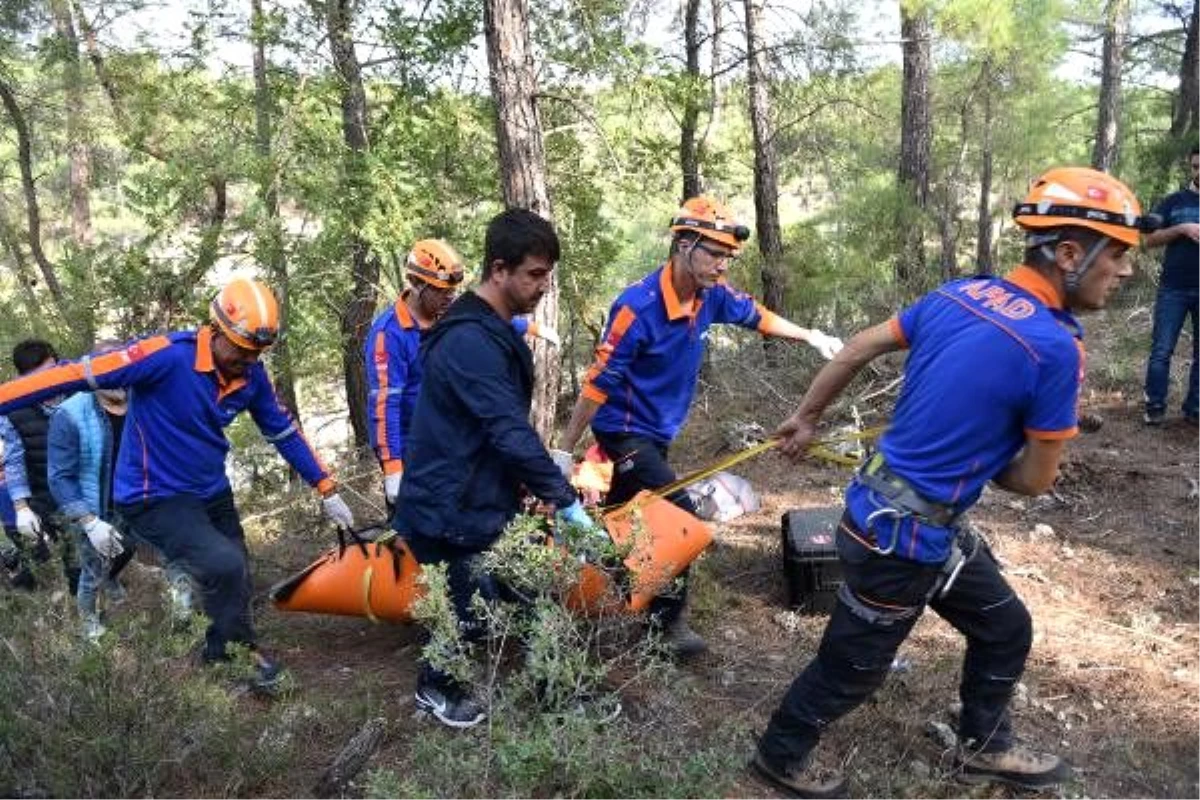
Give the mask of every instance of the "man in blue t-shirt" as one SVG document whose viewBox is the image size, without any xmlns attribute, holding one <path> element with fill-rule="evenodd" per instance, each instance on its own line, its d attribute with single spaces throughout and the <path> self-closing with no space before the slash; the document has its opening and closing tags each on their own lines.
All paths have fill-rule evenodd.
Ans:
<svg viewBox="0 0 1200 800">
<path fill-rule="evenodd" d="M 1193 147 L 1189 156 L 1191 180 L 1185 188 L 1166 197 L 1154 210 L 1162 218 L 1164 227 L 1144 237 L 1145 247 L 1165 246 L 1160 280 L 1154 310 L 1151 344 L 1145 379 L 1145 423 L 1154 426 L 1161 425 L 1165 418 L 1170 378 L 1170 362 L 1186 318 L 1191 317 L 1192 355 L 1187 392 L 1182 407 L 1184 418 L 1193 425 L 1197 424 L 1200 399 L 1197 358 L 1198 282 L 1200 275 L 1200 186 L 1200 150 Z"/>
<path fill-rule="evenodd" d="M 1015 743 L 1006 708 L 1032 645 L 1031 615 L 1003 578 L 988 545 L 961 520 L 990 480 L 1003 489 L 1034 497 L 1053 485 L 1066 441 L 1077 433 L 1077 398 L 1083 370 L 1082 330 L 1071 312 L 1104 307 L 1110 293 L 1133 272 L 1129 249 L 1137 246 L 1142 222 L 1137 200 L 1122 182 L 1087 168 L 1059 168 L 1039 177 L 1013 216 L 1025 234 L 1025 262 L 1005 277 L 980 276 L 946 283 L 888 321 L 859 333 L 818 373 L 796 412 L 777 429 L 784 455 L 799 460 L 814 437 L 822 413 L 870 361 L 886 353 L 908 349 L 904 386 L 878 452 L 865 462 L 848 488 L 836 544 L 844 581 L 817 654 L 791 686 L 759 742 L 753 766 L 770 781 L 805 798 L 839 796 L 847 788 L 841 775 L 813 757 L 823 729 L 867 699 L 885 680 L 896 651 L 927 606 L 966 636 L 955 774 L 971 782 L 997 781 L 1040 790 L 1065 781 L 1070 771 L 1059 758 Z"/>
<path fill-rule="evenodd" d="M 711 324 L 733 324 L 770 336 L 807 342 L 828 359 L 842 346 L 840 340 L 814 329 L 802 328 L 767 309 L 727 284 L 724 275 L 750 233 L 723 204 L 708 196 L 688 198 L 671 222 L 672 242 L 666 263 L 623 291 L 612 305 L 605 333 L 570 420 L 558 442 L 562 450 L 551 453 L 566 471 L 573 460 L 571 453 L 589 424 L 596 442 L 615 465 L 607 502 L 614 505 L 631 500 L 642 489 L 652 490 L 672 484 L 677 479 L 667 460 L 668 450 L 685 421 L 694 396 Z M 691 657 L 706 650 L 706 642 L 689 627 L 685 614 L 688 571 L 684 571 L 673 590 L 655 599 L 649 607 L 649 623 L 662 630 L 664 641 L 677 657 Z M 677 491 L 667 498 L 691 514 L 697 511 L 685 491 Z"/>
</svg>

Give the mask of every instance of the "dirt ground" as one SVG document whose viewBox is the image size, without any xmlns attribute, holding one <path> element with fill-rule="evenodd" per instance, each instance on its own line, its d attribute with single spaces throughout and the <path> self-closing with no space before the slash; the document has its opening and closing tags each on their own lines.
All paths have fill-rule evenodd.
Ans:
<svg viewBox="0 0 1200 800">
<path fill-rule="evenodd" d="M 1078 777 L 1060 793 L 1068 797 L 1196 797 L 1198 709 L 1197 431 L 1178 419 L 1156 430 L 1143 427 L 1137 406 L 1118 396 L 1092 398 L 1086 410 L 1103 415 L 1104 426 L 1073 441 L 1055 493 L 1035 500 L 989 490 L 971 517 L 985 534 L 1034 618 L 1036 640 L 1014 707 L 1015 730 L 1024 741 L 1067 757 Z M 734 470 L 752 481 L 762 499 L 761 511 L 718 526 L 717 541 L 701 562 L 694 589 L 696 626 L 710 641 L 711 653 L 679 674 L 703 702 L 689 712 L 688 726 L 720 725 L 736 719 L 750 734 L 760 731 L 792 679 L 814 653 L 826 618 L 788 610 L 780 544 L 780 517 L 788 509 L 837 506 L 848 472 L 819 462 L 795 467 L 770 454 Z M 962 643 L 955 631 L 931 613 L 921 620 L 899 654 L 904 663 L 872 701 L 831 728 L 823 746 L 845 765 L 855 796 L 1019 797 L 1001 788 L 958 785 L 948 774 L 948 748 L 929 734 L 930 723 L 952 723 Z M 315 709 L 358 704 L 364 710 L 390 708 L 388 740 L 367 769 L 402 764 L 411 738 L 425 730 L 410 714 L 417 644 L 414 628 L 374 625 L 364 620 L 265 611 L 261 615 L 263 638 L 279 651 Z M 278 794 L 304 794 L 330 759 L 331 745 L 354 734 L 334 727 L 312 733 L 312 758 L 279 781 Z M 303 551 L 268 548 L 258 563 L 258 582 L 264 588 L 306 561 Z M 717 437 L 699 434 L 681 442 L 682 468 L 708 463 L 721 445 Z M 782 796 L 748 772 L 733 776 L 729 796 Z M 744 739 L 748 758 L 753 739 Z"/>
</svg>

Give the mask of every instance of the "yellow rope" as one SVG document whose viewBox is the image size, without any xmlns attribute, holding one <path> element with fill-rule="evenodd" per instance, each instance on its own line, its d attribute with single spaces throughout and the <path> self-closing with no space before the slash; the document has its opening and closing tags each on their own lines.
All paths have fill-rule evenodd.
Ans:
<svg viewBox="0 0 1200 800">
<path fill-rule="evenodd" d="M 769 439 L 760 443 L 735 453 L 713 464 L 690 473 L 665 486 L 653 490 L 652 494 L 657 497 L 666 497 L 684 488 L 770 450 L 782 443 L 782 439 Z M 885 425 L 865 429 L 835 434 L 815 440 L 809 444 L 806 451 L 809 455 L 839 464 L 849 466 L 857 466 L 858 460 L 830 449 L 831 445 L 852 441 L 870 440 L 878 437 L 885 429 Z M 626 503 L 607 507 L 600 511 L 605 512 L 628 505 L 634 501 L 630 500 Z"/>
</svg>

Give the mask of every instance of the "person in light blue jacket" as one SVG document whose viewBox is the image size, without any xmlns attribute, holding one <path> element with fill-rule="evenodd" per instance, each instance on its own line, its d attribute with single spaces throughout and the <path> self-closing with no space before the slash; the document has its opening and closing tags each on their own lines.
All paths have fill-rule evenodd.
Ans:
<svg viewBox="0 0 1200 800">
<path fill-rule="evenodd" d="M 120 530 L 126 527 L 114 509 L 112 500 L 113 470 L 121 444 L 127 408 L 127 396 L 124 389 L 79 392 L 63 402 L 51 420 L 48 445 L 48 475 L 50 490 L 76 541 L 80 554 L 81 572 L 76 593 L 76 600 L 86 638 L 96 639 L 106 631 L 99 616 L 98 598 L 102 591 L 110 602 L 122 602 L 126 592 L 116 578 L 135 554 L 134 542 Z M 168 566 L 168 579 L 173 612 L 178 618 L 190 613 L 191 600 L 190 581 L 184 571 Z M 101 344 L 98 349 L 118 348 L 119 342 Z"/>
</svg>

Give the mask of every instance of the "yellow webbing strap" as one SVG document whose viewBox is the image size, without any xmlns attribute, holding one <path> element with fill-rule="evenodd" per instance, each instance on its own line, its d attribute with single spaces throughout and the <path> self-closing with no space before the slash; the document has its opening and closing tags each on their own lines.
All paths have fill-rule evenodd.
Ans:
<svg viewBox="0 0 1200 800">
<path fill-rule="evenodd" d="M 365 616 L 373 623 L 378 624 L 379 621 L 373 613 L 370 602 L 370 594 L 373 575 L 373 565 L 368 565 L 363 574 L 362 582 L 363 594 L 363 607 L 365 612 Z"/>
<path fill-rule="evenodd" d="M 773 438 L 737 452 L 713 464 L 690 473 L 665 486 L 653 490 L 652 494 L 659 497 L 668 496 L 686 487 L 742 462 L 766 452 L 778 446 L 782 440 Z M 884 432 L 886 426 L 877 426 L 861 430 L 839 433 L 815 440 L 808 445 L 807 451 L 809 455 L 842 465 L 853 466 L 858 465 L 858 459 L 834 451 L 829 446 L 844 442 L 870 440 L 876 438 Z M 611 506 L 601 510 L 606 512 L 621 506 Z"/>
</svg>

